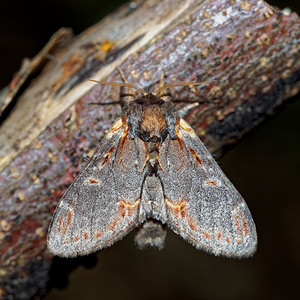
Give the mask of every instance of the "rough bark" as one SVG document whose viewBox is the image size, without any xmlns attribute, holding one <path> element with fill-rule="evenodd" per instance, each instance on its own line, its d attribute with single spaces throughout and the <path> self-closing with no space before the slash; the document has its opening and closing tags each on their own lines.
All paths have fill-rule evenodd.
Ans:
<svg viewBox="0 0 300 300">
<path fill-rule="evenodd" d="M 167 83 L 190 81 L 216 80 L 215 84 L 193 88 L 177 88 L 173 91 L 175 98 L 206 102 L 191 110 L 186 118 L 212 152 L 220 152 L 222 147 L 235 141 L 271 114 L 283 101 L 299 92 L 300 72 L 299 46 L 300 36 L 300 20 L 296 14 L 287 15 L 259 0 L 218 0 L 210 1 L 151 0 L 135 2 L 136 6 L 126 5 L 100 22 L 73 39 L 69 30 L 62 29 L 36 57 L 26 62 L 8 87 L 1 92 L 1 113 L 11 101 L 16 101 L 14 108 L 2 124 L 0 130 L 0 198 L 0 293 L 5 299 L 11 296 L 21 299 L 28 299 L 39 291 L 44 289 L 51 263 L 51 257 L 46 248 L 46 235 L 51 216 L 60 197 L 82 166 L 84 157 L 91 154 L 120 111 L 119 106 L 90 106 L 85 104 L 93 102 L 108 102 L 118 100 L 118 88 L 96 85 L 85 80 L 89 78 L 105 81 L 120 81 L 119 73 L 114 69 L 119 65 L 131 82 L 145 90 L 158 82 L 163 64 Z"/>
</svg>

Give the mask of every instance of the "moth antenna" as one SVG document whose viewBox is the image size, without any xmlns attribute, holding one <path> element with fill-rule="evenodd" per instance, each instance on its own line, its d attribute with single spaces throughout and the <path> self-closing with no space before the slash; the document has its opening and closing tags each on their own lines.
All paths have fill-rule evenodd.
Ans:
<svg viewBox="0 0 300 300">
<path fill-rule="evenodd" d="M 116 67 L 116 68 L 119 72 L 122 79 L 125 83 L 129 83 L 129 82 L 126 77 L 124 73 L 120 67 Z M 132 93 L 134 91 L 130 88 L 129 88 Z"/>
<path fill-rule="evenodd" d="M 119 72 L 121 77 L 125 83 L 129 83 L 129 82 L 126 77 L 124 73 L 120 67 L 117 67 L 117 69 Z"/>
<path fill-rule="evenodd" d="M 111 105 L 121 105 L 121 102 L 119 101 L 113 101 L 111 102 L 99 103 L 91 102 L 84 104 L 87 105 L 98 105 L 102 106 Z"/>
<path fill-rule="evenodd" d="M 132 88 L 138 91 L 144 95 L 148 94 L 143 90 L 130 83 L 126 82 L 124 83 L 108 82 L 104 82 L 91 79 L 88 79 L 86 80 L 98 83 L 105 85 L 118 86 L 123 86 L 127 87 Z"/>
<path fill-rule="evenodd" d="M 177 83 L 171 84 L 165 86 L 159 87 L 159 88 L 155 93 L 156 96 L 161 97 L 161 96 L 165 90 L 172 87 L 181 86 L 193 86 L 208 83 L 216 82 L 216 80 L 211 80 L 213 81 L 196 82 Z"/>
</svg>

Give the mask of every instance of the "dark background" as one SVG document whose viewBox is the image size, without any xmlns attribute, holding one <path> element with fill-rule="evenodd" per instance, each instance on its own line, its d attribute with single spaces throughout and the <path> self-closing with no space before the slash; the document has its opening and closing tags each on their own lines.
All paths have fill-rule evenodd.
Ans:
<svg viewBox="0 0 300 300">
<path fill-rule="evenodd" d="M 298 118 L 300 110 L 299 95 L 290 100 L 271 117 L 246 136 L 219 160 L 219 164 L 244 197 L 253 215 L 257 228 L 259 241 L 258 250 L 253 259 L 233 260 L 212 256 L 197 250 L 169 230 L 164 251 L 151 249 L 140 251 L 133 245 L 133 233 L 106 250 L 79 260 L 80 267 L 71 270 L 78 260 L 56 259 L 50 283 L 54 288 L 45 296 L 46 300 L 59 299 L 170 299 L 293 299 L 299 296 L 300 262 L 300 137 L 300 127 Z M 126 1 L 74 0 L 28 1 L 2 1 L 0 9 L 0 61 L 1 65 L 0 82 L 0 89 L 9 83 L 13 73 L 18 70 L 23 57 L 33 57 L 45 44 L 53 33 L 61 27 L 72 27 L 76 35 L 97 21 Z M 267 2 L 281 8 L 289 7 L 300 14 L 300 0 L 273 0 Z"/>
</svg>

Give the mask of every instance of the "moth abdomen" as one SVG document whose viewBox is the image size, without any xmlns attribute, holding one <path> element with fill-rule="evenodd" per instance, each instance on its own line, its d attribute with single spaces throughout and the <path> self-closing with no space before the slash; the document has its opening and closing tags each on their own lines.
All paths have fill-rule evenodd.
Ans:
<svg viewBox="0 0 300 300">
<path fill-rule="evenodd" d="M 136 234 L 135 238 L 135 242 L 139 249 L 143 250 L 148 247 L 155 247 L 161 250 L 164 248 L 165 239 L 166 235 L 166 227 L 165 223 L 164 225 L 160 222 L 153 219 L 148 219 L 138 228 Z"/>
</svg>

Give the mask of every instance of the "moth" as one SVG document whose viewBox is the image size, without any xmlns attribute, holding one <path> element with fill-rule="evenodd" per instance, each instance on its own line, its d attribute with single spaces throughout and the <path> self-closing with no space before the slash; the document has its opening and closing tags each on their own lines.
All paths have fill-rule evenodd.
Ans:
<svg viewBox="0 0 300 300">
<path fill-rule="evenodd" d="M 245 201 L 226 176 L 190 126 L 184 121 L 167 91 L 170 87 L 201 84 L 193 82 L 164 85 L 164 75 L 162 71 L 158 90 L 148 93 L 128 82 L 120 69 L 124 83 L 98 82 L 104 84 L 121 86 L 120 102 L 122 109 L 122 115 L 105 135 L 100 145 L 90 160 L 61 198 L 50 225 L 47 240 L 49 251 L 55 255 L 66 257 L 85 255 L 110 246 L 136 228 L 135 242 L 140 249 L 151 246 L 163 249 L 166 235 L 166 225 L 183 238 L 197 248 L 212 254 L 235 258 L 250 257 L 256 252 L 257 238 L 255 224 Z M 141 96 L 134 96 L 133 90 L 139 92 Z"/>
</svg>

